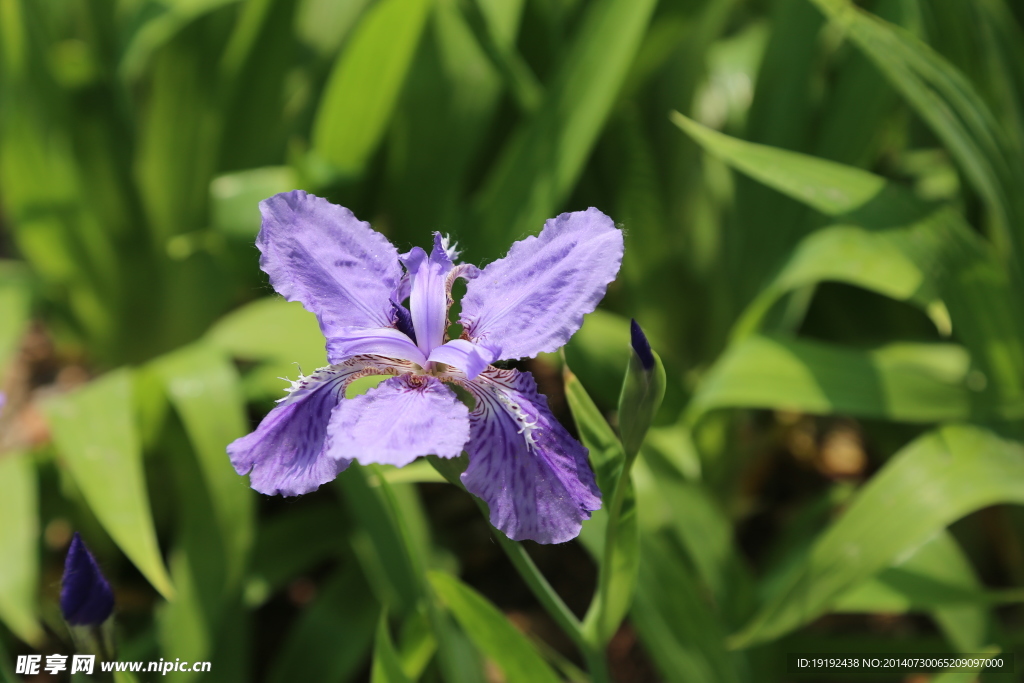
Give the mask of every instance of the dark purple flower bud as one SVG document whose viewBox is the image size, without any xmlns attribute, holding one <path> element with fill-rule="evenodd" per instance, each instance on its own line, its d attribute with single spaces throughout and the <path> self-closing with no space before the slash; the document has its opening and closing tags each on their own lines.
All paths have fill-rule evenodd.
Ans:
<svg viewBox="0 0 1024 683">
<path fill-rule="evenodd" d="M 109 617 L 113 609 L 114 599 L 110 585 L 102 574 L 96 561 L 79 534 L 75 532 L 66 558 L 61 590 L 60 607 L 67 623 L 74 626 L 101 624 Z"/>
<path fill-rule="evenodd" d="M 631 319 L 631 344 L 634 351 L 637 355 L 645 371 L 649 371 L 655 366 L 655 359 L 650 344 L 643 331 L 635 319 Z"/>
</svg>

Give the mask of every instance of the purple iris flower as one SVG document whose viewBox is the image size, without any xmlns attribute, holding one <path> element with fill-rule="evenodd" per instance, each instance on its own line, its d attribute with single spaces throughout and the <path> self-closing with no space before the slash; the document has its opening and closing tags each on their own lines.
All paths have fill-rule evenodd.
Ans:
<svg viewBox="0 0 1024 683">
<path fill-rule="evenodd" d="M 454 262 L 459 253 L 437 232 L 429 255 L 419 246 L 404 254 L 350 211 L 300 190 L 261 201 L 263 224 L 256 243 L 262 255 L 260 263 L 275 289 L 289 301 L 299 301 L 317 317 L 326 340 L 329 365 L 298 379 L 255 431 L 227 446 L 233 465 L 261 493 L 291 496 L 306 493 L 333 479 L 353 461 L 403 466 L 426 453 L 449 459 L 467 451 L 470 463 L 461 478 L 468 490 L 488 503 L 491 523 L 512 539 L 556 544 L 574 538 L 592 511 L 600 508 L 600 495 L 584 448 L 556 421 L 530 373 L 496 368 L 493 361 L 529 357 L 558 349 L 580 328 L 584 315 L 594 310 L 618 272 L 623 254 L 623 237 L 610 218 L 596 209 L 560 215 L 546 223 L 542 232 L 515 243 L 507 255 L 482 269 Z M 461 310 L 462 337 L 447 338 L 452 285 L 457 278 L 468 280 Z M 346 385 L 358 377 L 390 374 L 379 386 L 351 399 L 344 399 Z M 471 411 L 448 385 L 462 386 L 476 401 Z"/>
</svg>

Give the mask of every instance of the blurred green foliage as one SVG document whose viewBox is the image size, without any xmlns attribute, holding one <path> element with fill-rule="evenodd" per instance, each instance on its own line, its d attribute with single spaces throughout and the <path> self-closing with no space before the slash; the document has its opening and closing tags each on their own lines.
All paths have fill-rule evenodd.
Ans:
<svg viewBox="0 0 1024 683">
<path fill-rule="evenodd" d="M 62 649 L 56 589 L 68 525 L 86 533 L 118 591 L 121 658 L 211 660 L 216 681 L 483 681 L 498 668 L 509 681 L 606 679 L 602 655 L 611 639 L 640 638 L 630 656 L 657 671 L 638 681 L 787 681 L 784 654 L 795 651 L 1023 652 L 1024 642 L 1024 279 L 1024 11 L 1010 0 L 488 0 L 0 0 L 0 380 L 8 398 L 0 419 L 0 679 L 15 653 Z M 579 650 L 552 644 L 539 627 L 522 634 L 464 571 L 475 555 L 450 543 L 420 484 L 441 479 L 422 462 L 404 470 L 352 467 L 333 485 L 296 504 L 259 498 L 232 469 L 223 449 L 281 396 L 281 377 L 326 362 L 314 317 L 274 296 L 257 266 L 258 200 L 297 187 L 349 206 L 404 250 L 438 229 L 456 236 L 469 262 L 486 263 L 560 211 L 597 206 L 624 227 L 627 247 L 620 278 L 563 354 L 533 362 L 544 388 L 563 392 L 606 497 L 621 486 L 614 548 L 605 548 L 609 512 L 597 512 L 580 537 L 604 588 L 584 619 L 557 596 L 523 546 L 497 539 L 539 602 Z M 666 400 L 630 473 L 613 411 L 630 357 L 628 318 L 639 319 L 667 370 Z M 898 635 L 850 614 L 886 615 L 907 627 Z"/>
</svg>

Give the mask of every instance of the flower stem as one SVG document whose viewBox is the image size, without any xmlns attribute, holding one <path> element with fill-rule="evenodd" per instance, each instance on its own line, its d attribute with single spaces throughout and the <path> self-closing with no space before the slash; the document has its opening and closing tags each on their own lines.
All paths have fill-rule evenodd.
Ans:
<svg viewBox="0 0 1024 683">
<path fill-rule="evenodd" d="M 600 644 L 593 644 L 585 636 L 581 622 L 571 611 L 540 571 L 520 543 L 510 540 L 500 531 L 492 530 L 495 537 L 519 574 L 544 608 L 557 624 L 573 641 L 581 652 L 591 676 L 592 683 L 611 683 L 603 649 Z M 487 510 L 481 504 L 481 509 L 486 516 Z"/>
<path fill-rule="evenodd" d="M 634 458 L 627 458 L 615 483 L 611 504 L 608 509 L 608 519 L 602 556 L 602 561 L 598 577 L 598 593 L 597 613 L 593 622 L 595 627 L 590 634 L 594 645 L 604 647 L 605 641 L 606 621 L 610 596 L 614 558 L 626 488 L 630 481 L 629 474 Z"/>
</svg>

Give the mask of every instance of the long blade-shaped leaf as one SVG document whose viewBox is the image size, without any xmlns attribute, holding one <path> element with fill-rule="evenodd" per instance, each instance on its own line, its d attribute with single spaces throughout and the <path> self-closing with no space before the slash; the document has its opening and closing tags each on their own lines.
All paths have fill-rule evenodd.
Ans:
<svg viewBox="0 0 1024 683">
<path fill-rule="evenodd" d="M 868 56 L 946 145 L 986 205 L 993 228 L 993 238 L 1001 248 L 1015 248 L 1019 258 L 1022 243 L 1019 232 L 1024 204 L 1018 195 L 1022 175 L 1020 160 L 1015 158 L 997 121 L 979 94 L 959 70 L 909 33 L 861 10 L 848 0 L 811 0 L 825 15 L 842 26 L 852 41 Z"/>
<path fill-rule="evenodd" d="M 431 4 L 430 0 L 381 0 L 362 20 L 346 49 L 339 57 L 326 87 L 317 113 L 313 134 L 314 147 L 321 157 L 334 166 L 336 171 L 345 176 L 359 175 L 377 146 L 389 122 L 393 108 L 414 54 Z"/>
<path fill-rule="evenodd" d="M 36 596 L 39 572 L 38 563 L 39 523 L 38 494 L 35 468 L 29 455 L 16 453 L 0 454 L 0 521 L 0 554 L 4 559 L 0 566 L 0 618 L 21 640 L 38 645 L 44 635 L 36 617 Z"/>
<path fill-rule="evenodd" d="M 923 436 L 898 453 L 864 488 L 840 519 L 818 540 L 800 572 L 794 575 L 785 590 L 776 595 L 734 639 L 736 646 L 744 647 L 775 638 L 814 619 L 826 611 L 843 592 L 912 551 L 955 520 L 980 508 L 1000 503 L 1024 504 L 1024 445 L 1002 439 L 987 430 L 966 426 L 949 426 Z"/>
<path fill-rule="evenodd" d="M 727 407 L 775 408 L 781 406 L 818 414 L 842 413 L 910 422 L 927 422 L 967 418 L 971 410 L 971 395 L 965 383 L 969 369 L 969 357 L 962 347 L 946 344 L 893 344 L 871 351 L 852 350 L 820 342 L 753 335 L 731 346 L 702 382 L 688 409 L 690 418 L 695 420 L 711 409 Z"/>
<path fill-rule="evenodd" d="M 493 605 L 471 588 L 453 576 L 439 572 L 430 572 L 428 576 L 433 589 L 452 612 L 464 631 L 477 647 L 500 667 L 509 681 L 529 681 L 533 683 L 554 683 L 560 680 L 525 636 L 514 627 Z"/>
<path fill-rule="evenodd" d="M 222 536 L 226 542 L 224 550 L 230 584 L 240 580 L 253 537 L 253 496 L 245 477 L 239 477 L 230 464 L 225 449 L 229 442 L 246 434 L 247 426 L 244 401 L 235 368 L 220 351 L 205 345 L 192 345 L 160 359 L 154 366 L 163 378 L 170 399 L 180 416 L 194 448 Z"/>
<path fill-rule="evenodd" d="M 587 14 L 562 65 L 539 110 L 515 131 L 487 179 L 475 206 L 479 235 L 466 235 L 473 240 L 471 247 L 479 251 L 487 244 L 504 244 L 526 232 L 536 232 L 557 209 L 574 185 L 605 122 L 642 39 L 656 3 L 652 0 L 599 0 L 586 6 Z"/>
<path fill-rule="evenodd" d="M 44 407 L 48 417 L 57 449 L 89 506 L 114 541 L 157 590 L 168 599 L 173 599 L 174 590 L 160 554 L 150 509 L 142 464 L 142 454 L 134 419 L 131 372 L 119 369 L 71 393 L 59 396 L 47 402 Z"/>
</svg>

